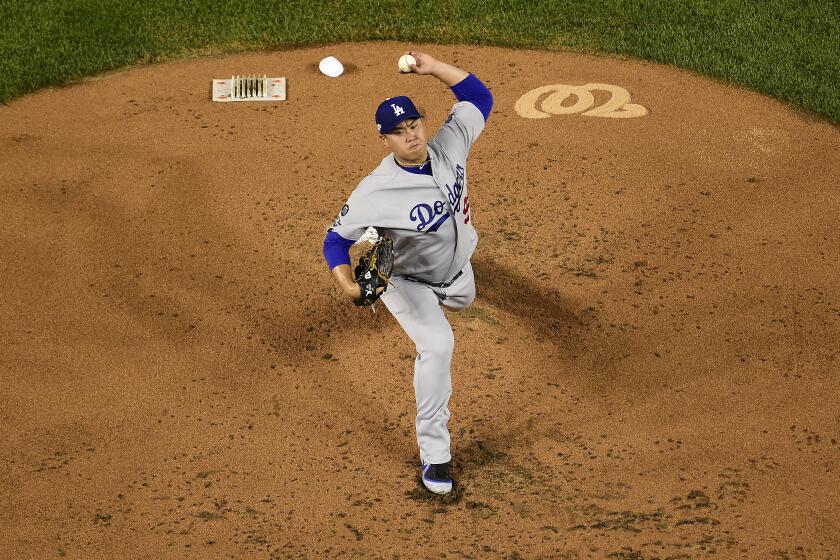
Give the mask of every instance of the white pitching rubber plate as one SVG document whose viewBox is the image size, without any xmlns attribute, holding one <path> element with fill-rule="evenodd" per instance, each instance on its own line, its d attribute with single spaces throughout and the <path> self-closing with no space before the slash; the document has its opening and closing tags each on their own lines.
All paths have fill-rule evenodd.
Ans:
<svg viewBox="0 0 840 560">
<path fill-rule="evenodd" d="M 252 76 L 234 76 L 229 79 L 212 79 L 212 101 L 219 102 L 286 101 L 286 77 L 275 78 Z"/>
</svg>

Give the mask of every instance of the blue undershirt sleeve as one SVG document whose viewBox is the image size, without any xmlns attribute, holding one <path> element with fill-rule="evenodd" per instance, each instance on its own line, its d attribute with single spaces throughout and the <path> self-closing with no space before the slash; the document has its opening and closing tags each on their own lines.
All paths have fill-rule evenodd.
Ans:
<svg viewBox="0 0 840 560">
<path fill-rule="evenodd" d="M 493 96 L 489 90 L 474 74 L 470 74 L 464 79 L 450 88 L 459 101 L 467 101 L 473 104 L 480 110 L 484 117 L 485 121 L 488 119 L 493 105 Z"/>
<path fill-rule="evenodd" d="M 337 266 L 344 264 L 350 265 L 351 261 L 350 258 L 349 249 L 356 242 L 344 238 L 337 233 L 329 230 L 324 240 L 323 253 L 328 265 L 331 270 Z"/>
</svg>

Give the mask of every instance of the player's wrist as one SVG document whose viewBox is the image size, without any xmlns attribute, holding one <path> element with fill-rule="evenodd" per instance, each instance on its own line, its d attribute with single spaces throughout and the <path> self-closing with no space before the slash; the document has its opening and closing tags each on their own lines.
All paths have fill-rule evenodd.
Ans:
<svg viewBox="0 0 840 560">
<path fill-rule="evenodd" d="M 433 69 L 432 74 L 446 85 L 452 87 L 467 77 L 469 73 L 456 66 L 441 61 L 437 61 Z"/>
<path fill-rule="evenodd" d="M 432 75 L 433 75 L 440 80 L 445 81 L 449 74 L 454 67 L 446 62 L 435 60 L 434 64 L 432 68 Z"/>
<path fill-rule="evenodd" d="M 355 281 L 351 267 L 347 264 L 341 264 L 332 269 L 333 274 L 342 292 L 352 299 L 359 299 L 361 295 L 361 290 L 359 286 Z"/>
<path fill-rule="evenodd" d="M 344 292 L 350 299 L 355 300 L 359 300 L 361 297 L 361 289 L 359 285 L 354 282 L 353 284 L 344 288 Z"/>
</svg>

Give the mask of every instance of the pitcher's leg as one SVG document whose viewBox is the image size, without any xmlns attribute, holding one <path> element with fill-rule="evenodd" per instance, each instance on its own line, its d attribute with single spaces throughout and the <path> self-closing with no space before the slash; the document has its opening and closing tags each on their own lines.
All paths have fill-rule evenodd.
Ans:
<svg viewBox="0 0 840 560">
<path fill-rule="evenodd" d="M 415 361 L 414 386 L 417 410 L 416 430 L 421 459 L 433 465 L 450 461 L 450 437 L 447 425 L 450 417 L 448 402 L 452 391 L 450 367 L 454 344 L 452 329 L 440 307 L 438 298 L 428 286 L 420 283 L 402 280 L 396 289 L 390 289 L 382 296 L 382 300 L 415 344 L 417 355 Z"/>
<path fill-rule="evenodd" d="M 468 262 L 463 271 L 462 275 L 449 287 L 438 291 L 443 293 L 441 301 L 446 308 L 455 311 L 460 311 L 466 308 L 474 301 L 476 294 L 475 279 L 471 263 Z"/>
</svg>

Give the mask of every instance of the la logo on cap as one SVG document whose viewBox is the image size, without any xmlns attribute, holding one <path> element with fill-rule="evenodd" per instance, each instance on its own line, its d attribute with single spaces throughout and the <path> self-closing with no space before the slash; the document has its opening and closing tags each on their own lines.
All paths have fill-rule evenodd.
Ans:
<svg viewBox="0 0 840 560">
<path fill-rule="evenodd" d="M 394 111 L 394 115 L 397 116 L 401 115 L 405 113 L 405 110 L 401 107 L 395 104 L 391 104 L 391 108 L 392 107 Z"/>
</svg>

